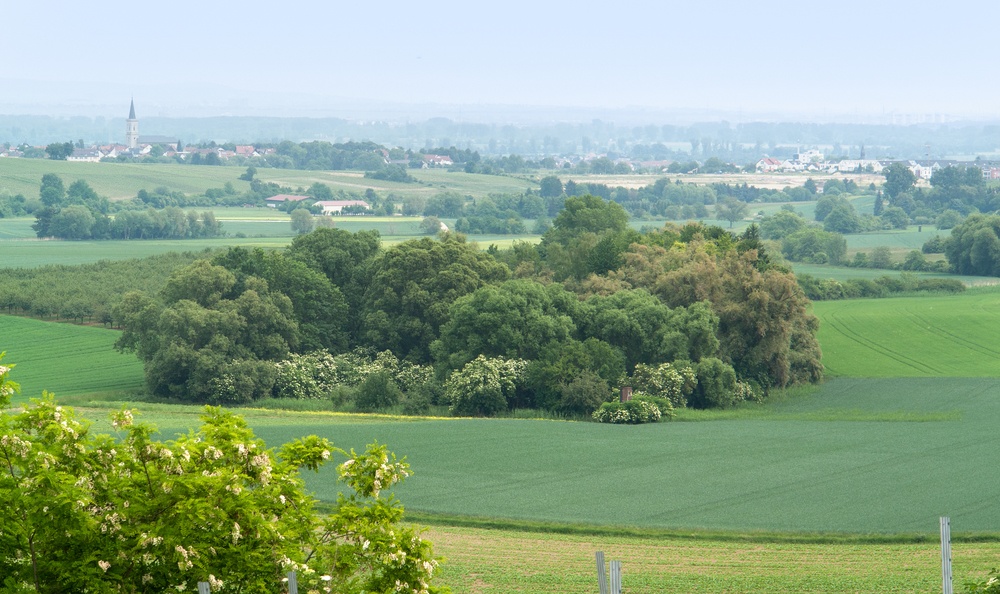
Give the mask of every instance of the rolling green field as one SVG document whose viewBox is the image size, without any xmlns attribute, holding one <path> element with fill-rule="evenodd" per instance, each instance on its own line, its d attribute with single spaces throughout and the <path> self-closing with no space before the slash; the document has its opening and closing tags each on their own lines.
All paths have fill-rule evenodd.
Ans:
<svg viewBox="0 0 1000 594">
<path fill-rule="evenodd" d="M 842 282 L 851 279 L 872 279 L 884 276 L 895 278 L 901 278 L 901 271 L 876 269 L 840 267 L 835 266 L 792 263 L 793 272 L 800 274 L 808 274 L 820 279 L 833 279 Z M 917 278 L 949 278 L 958 280 L 969 286 L 997 284 L 998 279 L 994 277 L 988 277 L 968 275 L 959 275 L 946 273 L 914 272 L 913 275 Z"/>
<path fill-rule="evenodd" d="M 1000 348 L 995 337 L 1000 330 L 1000 293 L 984 288 L 959 295 L 832 301 L 814 303 L 814 312 L 820 320 L 819 340 L 823 351 L 823 361 L 828 375 L 860 377 L 1000 377 Z"/>
<path fill-rule="evenodd" d="M 409 510 L 513 519 L 704 530 L 883 533 L 934 533 L 939 515 L 950 515 L 955 532 L 999 532 L 1000 518 L 993 510 L 994 490 L 1000 487 L 1000 476 L 982 470 L 996 448 L 993 428 L 1000 419 L 999 379 L 908 378 L 878 379 L 836 378 L 812 392 L 766 406 L 766 413 L 753 418 L 630 426 L 525 420 L 447 419 L 415 423 L 255 426 L 256 432 L 273 447 L 308 432 L 330 438 L 338 447 L 359 449 L 376 440 L 409 459 L 416 474 L 396 491 Z M 304 477 L 321 500 L 334 500 L 337 490 L 334 468 Z"/>
<path fill-rule="evenodd" d="M 295 235 L 291 230 L 290 221 L 285 213 L 268 213 L 272 218 L 265 218 L 255 209 L 218 209 L 219 217 L 229 237 L 192 239 L 122 240 L 80 241 L 37 240 L 31 226 L 35 219 L 28 218 L 0 219 L 0 261 L 3 267 L 17 267 L 30 268 L 52 264 L 72 265 L 150 256 L 169 252 L 200 251 L 206 248 L 221 249 L 232 246 L 259 247 L 267 249 L 282 248 L 290 244 Z M 420 217 L 336 217 L 336 227 L 352 232 L 374 229 L 379 231 L 385 247 L 423 236 L 419 229 Z M 478 242 L 483 250 L 494 244 L 501 248 L 509 247 L 516 239 L 537 243 L 541 237 L 536 235 L 513 236 L 507 235 L 469 235 L 469 240 Z M 529 220 L 525 224 L 530 228 L 534 222 Z M 251 215 L 238 218 L 244 211 Z M 234 237 L 238 233 L 243 233 L 247 237 Z M 454 220 L 446 219 L 446 224 L 452 224 Z"/>
<path fill-rule="evenodd" d="M 135 197 L 140 189 L 151 190 L 160 186 L 187 194 L 202 194 L 210 188 L 220 188 L 231 181 L 239 192 L 247 192 L 250 183 L 237 179 L 246 169 L 242 167 L 220 167 L 165 164 L 80 163 L 37 159 L 1 159 L 0 164 L 0 187 L 28 197 L 37 197 L 43 174 L 54 173 L 62 177 L 66 185 L 78 179 L 85 179 L 98 194 L 113 199 Z M 420 182 L 406 184 L 364 178 L 362 172 L 346 171 L 311 171 L 260 168 L 257 177 L 265 181 L 273 181 L 292 188 L 307 187 L 320 181 L 335 190 L 363 193 L 368 187 L 380 192 L 390 192 L 401 195 L 418 195 L 429 196 L 439 192 L 452 190 L 469 195 L 484 195 L 496 192 L 522 192 L 528 188 L 537 188 L 537 183 L 516 177 L 471 174 L 430 169 L 409 171 Z"/>
<path fill-rule="evenodd" d="M 849 250 L 861 250 L 865 251 L 878 246 L 885 246 L 920 250 L 925 242 L 937 235 L 944 237 L 950 236 L 950 230 L 938 231 L 935 227 L 928 225 L 922 226 L 922 231 L 917 230 L 921 227 L 913 224 L 910 228 L 904 230 L 873 233 L 851 234 L 845 235 Z"/>
<path fill-rule="evenodd" d="M 7 351 L 4 363 L 17 365 L 10 379 L 21 384 L 21 396 L 15 396 L 15 400 L 25 401 L 30 397 L 39 397 L 44 389 L 59 396 L 138 389 L 144 386 L 142 365 L 135 356 L 118 354 L 111 347 L 120 335 L 117 331 L 36 320 L 0 314 L 0 352 Z"/>
</svg>

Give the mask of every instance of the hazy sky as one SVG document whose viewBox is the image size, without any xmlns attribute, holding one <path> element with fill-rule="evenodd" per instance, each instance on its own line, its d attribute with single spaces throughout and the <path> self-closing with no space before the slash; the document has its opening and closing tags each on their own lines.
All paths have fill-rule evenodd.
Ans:
<svg viewBox="0 0 1000 594">
<path fill-rule="evenodd" d="M 750 1 L 624 2 L 408 2 L 198 1 L 84 3 L 0 0 L 5 46 L 0 82 L 26 97 L 59 89 L 93 102 L 121 103 L 121 93 L 135 93 L 137 104 L 156 105 L 163 115 L 191 103 L 253 102 L 256 92 L 282 97 L 268 104 L 277 117 L 304 105 L 350 103 L 351 99 L 412 103 L 566 106 L 617 108 L 634 106 L 801 113 L 905 112 L 996 115 L 1000 81 L 996 74 L 996 23 L 1000 7 L 995 1 L 956 5 L 918 1 L 754 2 Z M 0 90 L 0 105 L 18 103 Z"/>
</svg>

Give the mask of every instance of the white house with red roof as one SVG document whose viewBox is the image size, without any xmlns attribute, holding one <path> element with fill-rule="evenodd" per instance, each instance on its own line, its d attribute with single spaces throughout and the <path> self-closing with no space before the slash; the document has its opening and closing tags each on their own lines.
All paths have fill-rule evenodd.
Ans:
<svg viewBox="0 0 1000 594">
<path fill-rule="evenodd" d="M 756 163 L 757 171 L 766 173 L 776 171 L 782 168 L 782 163 L 778 159 L 766 157 Z"/>
</svg>

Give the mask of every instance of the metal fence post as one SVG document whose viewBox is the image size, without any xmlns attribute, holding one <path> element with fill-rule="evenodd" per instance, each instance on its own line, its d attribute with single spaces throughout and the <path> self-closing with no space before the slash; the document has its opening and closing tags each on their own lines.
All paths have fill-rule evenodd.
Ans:
<svg viewBox="0 0 1000 594">
<path fill-rule="evenodd" d="M 594 554 L 595 556 L 598 577 L 599 593 L 602 594 L 608 594 L 608 590 L 607 579 L 605 571 L 605 567 L 604 552 L 599 551 Z"/>
<path fill-rule="evenodd" d="M 197 583 L 198 593 L 201 594 L 210 594 L 210 583 L 208 582 L 201 581 Z"/>
<path fill-rule="evenodd" d="M 953 594 L 952 571 L 952 565 L 950 539 L 950 517 L 940 517 L 941 552 L 942 566 L 943 594 Z"/>
<path fill-rule="evenodd" d="M 621 594 L 622 589 L 621 580 L 621 561 L 614 561 L 610 561 L 610 594 Z"/>
</svg>

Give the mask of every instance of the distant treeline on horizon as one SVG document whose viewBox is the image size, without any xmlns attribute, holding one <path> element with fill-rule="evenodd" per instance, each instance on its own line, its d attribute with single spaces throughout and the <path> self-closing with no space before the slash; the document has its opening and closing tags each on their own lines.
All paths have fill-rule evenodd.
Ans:
<svg viewBox="0 0 1000 594">
<path fill-rule="evenodd" d="M 857 157 L 863 144 L 869 157 L 907 159 L 925 158 L 930 144 L 930 157 L 939 159 L 952 155 L 993 154 L 1000 145 L 1000 126 L 979 124 L 923 125 L 897 125 L 786 123 L 753 122 L 733 125 L 726 121 L 698 123 L 688 126 L 661 125 L 617 126 L 614 122 L 564 123 L 518 126 L 453 121 L 446 118 L 432 118 L 422 122 L 357 121 L 338 118 L 274 117 L 142 118 L 140 113 L 141 128 L 145 134 L 167 134 L 189 143 L 209 142 L 260 143 L 320 140 L 333 142 L 366 141 L 409 149 L 449 146 L 477 151 L 484 155 L 519 154 L 527 158 L 612 152 L 634 158 L 667 159 L 682 155 L 717 156 L 731 162 L 748 162 L 764 156 L 791 156 L 800 148 L 823 147 L 833 154 Z M 42 146 L 50 143 L 82 140 L 86 145 L 124 142 L 125 113 L 122 118 L 86 117 L 63 118 L 34 115 L 0 115 L 0 144 Z"/>
</svg>

